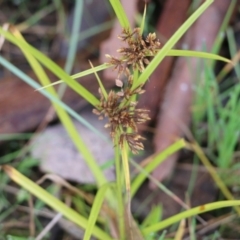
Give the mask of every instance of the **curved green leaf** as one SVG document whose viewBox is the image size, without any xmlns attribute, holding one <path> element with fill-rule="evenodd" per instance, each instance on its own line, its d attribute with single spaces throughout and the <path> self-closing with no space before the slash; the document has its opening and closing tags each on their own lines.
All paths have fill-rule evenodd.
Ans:
<svg viewBox="0 0 240 240">
<path fill-rule="evenodd" d="M 105 99 L 106 101 L 107 99 L 107 97 L 108 95 L 105 88 L 104 87 L 101 80 L 96 71 L 94 71 L 95 77 L 96 77 L 100 88 L 103 95 Z M 93 70 L 94 68 L 94 67 L 90 61 L 89 62 L 91 66 Z"/>
<path fill-rule="evenodd" d="M 193 216 L 217 209 L 228 207 L 239 206 L 240 204 L 240 200 L 229 200 L 227 201 L 222 201 L 211 203 L 205 204 L 191 209 L 178 214 L 171 217 L 158 223 L 151 226 L 147 227 L 142 230 L 143 234 L 146 235 L 159 231 L 173 224 L 182 220 L 190 217 Z"/>
<path fill-rule="evenodd" d="M 120 25 L 121 23 L 122 28 L 129 29 L 130 29 L 130 24 L 125 12 L 121 3 L 120 0 L 109 0 L 119 21 Z"/>
<path fill-rule="evenodd" d="M 183 50 L 179 50 L 171 49 L 167 54 L 167 56 L 174 56 L 191 57 L 202 58 L 216 60 L 223 61 L 229 63 L 231 62 L 231 60 L 220 56 L 219 55 L 210 53 L 197 51 Z"/>
<path fill-rule="evenodd" d="M 86 70 L 76 74 L 72 75 L 71 74 L 71 78 L 75 79 L 88 75 L 92 74 L 105 69 L 112 67 L 111 65 L 105 63 L 96 67 L 94 67 L 91 69 Z M 38 89 L 39 90 L 50 87 L 51 86 L 57 85 L 65 81 L 61 80 L 57 80 L 59 81 L 54 82 L 51 84 L 45 86 Z"/>
</svg>

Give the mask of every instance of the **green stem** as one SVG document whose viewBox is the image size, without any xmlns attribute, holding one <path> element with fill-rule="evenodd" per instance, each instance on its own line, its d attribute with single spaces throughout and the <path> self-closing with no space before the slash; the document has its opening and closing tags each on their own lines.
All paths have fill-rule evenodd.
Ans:
<svg viewBox="0 0 240 240">
<path fill-rule="evenodd" d="M 127 208 L 125 212 L 126 213 L 127 227 L 129 228 L 131 237 L 130 239 L 133 239 L 132 235 L 132 231 L 131 207 L 131 183 L 129 167 L 128 158 L 128 153 L 127 142 L 124 140 L 122 148 L 122 161 L 124 173 L 125 179 L 126 197 L 126 204 Z"/>
<path fill-rule="evenodd" d="M 133 82 L 136 82 L 139 76 L 139 71 L 138 70 L 134 70 L 134 73 Z"/>
<path fill-rule="evenodd" d="M 118 218 L 119 230 L 120 240 L 124 240 L 125 238 L 124 219 L 124 207 L 123 203 L 122 186 L 122 173 L 121 169 L 120 158 L 118 142 L 119 136 L 117 135 L 115 139 L 115 165 L 116 173 L 117 191 L 117 196 L 118 208 L 118 212 L 119 220 Z"/>
</svg>

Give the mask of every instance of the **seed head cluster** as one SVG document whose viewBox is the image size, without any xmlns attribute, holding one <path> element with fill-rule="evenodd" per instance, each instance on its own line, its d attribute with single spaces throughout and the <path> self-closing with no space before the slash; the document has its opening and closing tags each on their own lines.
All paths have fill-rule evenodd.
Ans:
<svg viewBox="0 0 240 240">
<path fill-rule="evenodd" d="M 113 140 L 118 132 L 120 135 L 119 142 L 121 148 L 126 141 L 132 153 L 137 154 L 139 150 L 143 150 L 144 146 L 141 142 L 144 138 L 138 134 L 138 130 L 137 125 L 145 122 L 150 119 L 148 115 L 148 110 L 144 109 L 136 108 L 137 102 L 132 101 L 135 95 L 144 94 L 143 85 L 140 85 L 133 89 L 133 76 L 131 73 L 132 70 L 139 70 L 141 73 L 145 68 L 145 67 L 149 62 L 149 57 L 154 56 L 159 49 L 160 44 L 156 37 L 155 33 L 149 34 L 144 41 L 140 33 L 140 29 L 136 28 L 131 33 L 130 30 L 124 29 L 119 37 L 119 39 L 127 43 L 127 47 L 116 50 L 121 54 L 121 58 L 116 58 L 109 55 L 105 55 L 111 60 L 107 63 L 111 65 L 117 70 L 116 86 L 121 90 L 117 91 L 110 90 L 106 98 L 100 89 L 99 91 L 100 95 L 100 104 L 92 111 L 98 115 L 100 120 L 107 116 L 109 120 L 105 127 L 110 129 L 110 134 Z M 121 80 L 125 77 L 125 81 Z"/>
<path fill-rule="evenodd" d="M 160 48 L 160 43 L 158 39 L 156 38 L 156 34 L 154 33 L 149 33 L 147 37 L 143 39 L 140 33 L 140 28 L 135 28 L 132 33 L 131 31 L 127 29 L 123 29 L 122 33 L 119 37 L 119 39 L 127 44 L 127 47 L 123 47 L 117 50 L 117 52 L 121 53 L 121 58 L 115 58 L 109 55 L 106 56 L 110 59 L 109 64 L 114 65 L 116 69 L 118 69 L 119 74 L 126 70 L 126 67 L 124 67 L 124 63 L 125 63 L 132 66 L 134 70 L 138 69 L 141 73 L 146 68 L 144 67 L 150 63 L 149 58 L 150 58 L 156 54 Z"/>
</svg>

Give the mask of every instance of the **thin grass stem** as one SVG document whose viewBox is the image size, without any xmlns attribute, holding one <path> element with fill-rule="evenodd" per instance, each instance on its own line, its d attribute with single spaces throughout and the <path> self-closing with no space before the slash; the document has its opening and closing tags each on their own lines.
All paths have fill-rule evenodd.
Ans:
<svg viewBox="0 0 240 240">
<path fill-rule="evenodd" d="M 125 179 L 126 197 L 126 217 L 128 221 L 127 220 L 129 231 L 130 229 L 130 234 L 132 234 L 132 228 L 131 223 L 132 225 L 131 210 L 131 181 L 129 168 L 128 157 L 128 151 L 127 142 L 124 140 L 122 148 L 122 160 L 123 168 Z M 131 237 L 130 239 L 132 239 Z"/>
<path fill-rule="evenodd" d="M 124 219 L 124 211 L 123 198 L 122 189 L 123 191 L 122 182 L 122 172 L 120 160 L 120 155 L 118 143 L 118 136 L 116 136 L 115 141 L 115 146 L 114 151 L 115 149 L 115 165 L 116 175 L 117 191 L 117 195 L 118 213 L 118 220 L 119 232 L 120 240 L 124 240 L 125 236 Z"/>
</svg>

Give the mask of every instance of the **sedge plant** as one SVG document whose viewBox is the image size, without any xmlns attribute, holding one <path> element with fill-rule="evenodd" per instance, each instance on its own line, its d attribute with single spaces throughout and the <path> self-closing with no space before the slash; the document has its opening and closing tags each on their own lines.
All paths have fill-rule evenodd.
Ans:
<svg viewBox="0 0 240 240">
<path fill-rule="evenodd" d="M 175 44 L 214 0 L 206 0 L 189 18 L 169 40 L 166 44 L 162 47 L 155 33 L 149 33 L 146 38 L 142 37 L 145 16 L 140 27 L 131 29 L 130 25 L 120 1 L 116 0 L 109 0 L 123 29 L 119 36 L 119 40 L 125 42 L 125 47 L 117 49 L 121 57 L 107 55 L 107 63 L 95 67 L 91 66 L 88 70 L 71 76 L 64 71 L 51 60 L 39 51 L 28 44 L 17 30 L 13 28 L 7 31 L 0 27 L 0 33 L 4 38 L 20 48 L 35 72 L 42 85 L 41 86 L 5 59 L 0 56 L 0 63 L 51 100 L 57 114 L 80 154 L 82 154 L 96 180 L 98 191 L 92 204 L 91 210 L 88 217 L 82 215 L 53 196 L 12 167 L 8 165 L 1 166 L 11 179 L 27 190 L 55 210 L 85 230 L 83 239 L 87 240 L 94 236 L 99 239 L 107 240 L 114 239 L 109 230 L 103 230 L 98 224 L 99 214 L 106 217 L 106 213 L 117 211 L 114 216 L 108 216 L 105 221 L 105 226 L 110 226 L 111 221 L 117 223 L 115 227 L 116 238 L 121 240 L 130 239 L 156 239 L 155 233 L 181 220 L 197 214 L 219 208 L 240 205 L 240 201 L 231 200 L 208 204 L 188 210 L 163 221 L 159 221 L 160 214 L 151 214 L 140 229 L 132 217 L 131 208 L 131 198 L 154 168 L 170 155 L 186 146 L 185 140 L 181 139 L 162 152 L 156 154 L 153 158 L 132 181 L 129 169 L 129 153 L 136 154 L 144 149 L 143 138 L 138 132 L 138 125 L 149 120 L 148 109 L 137 109 L 137 100 L 140 94 L 144 93 L 144 85 L 156 68 L 166 56 L 180 56 L 205 58 L 229 62 L 229 60 L 214 54 L 203 52 L 176 50 L 172 49 Z M 80 116 L 61 101 L 53 86 L 61 82 L 65 83 L 92 105 L 94 114 L 98 115 L 99 119 L 109 118 L 105 128 L 109 128 L 115 152 L 116 181 L 111 184 L 107 181 L 101 169 L 97 164 L 89 149 L 85 146 L 84 141 L 76 130 L 69 115 L 77 119 L 97 133 L 95 129 L 88 125 Z M 114 68 L 116 72 L 116 81 L 117 91 L 111 90 L 107 93 L 97 72 L 108 68 Z M 74 79 L 93 73 L 97 76 L 100 99 L 95 96 Z M 60 80 L 52 84 L 45 73 L 43 66 L 53 72 Z M 160 239 L 164 238 L 163 234 Z"/>
</svg>

